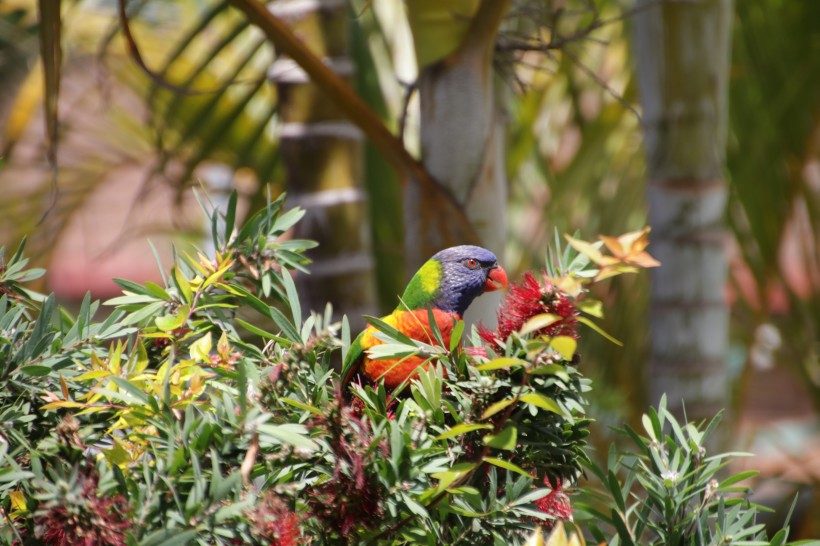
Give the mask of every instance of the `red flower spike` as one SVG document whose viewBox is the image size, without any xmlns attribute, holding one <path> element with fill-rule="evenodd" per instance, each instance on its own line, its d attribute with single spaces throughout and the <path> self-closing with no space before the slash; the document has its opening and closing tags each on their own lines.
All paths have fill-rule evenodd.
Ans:
<svg viewBox="0 0 820 546">
<path fill-rule="evenodd" d="M 569 296 L 555 287 L 544 274 L 543 285 L 530 273 L 526 273 L 520 282 L 512 285 L 504 299 L 498 312 L 498 327 L 494 332 L 479 324 L 478 333 L 485 342 L 500 349 L 510 334 L 520 330 L 528 320 L 538 315 L 547 313 L 560 317 L 560 320 L 536 332 L 536 335 L 553 337 L 560 336 L 567 336 L 577 339 L 577 317 L 579 313 Z"/>
<path fill-rule="evenodd" d="M 329 406 L 327 413 L 313 421 L 312 426 L 323 429 L 336 459 L 333 477 L 305 491 L 306 501 L 312 512 L 327 527 L 347 540 L 360 528 L 367 528 L 380 518 L 383 512 L 381 502 L 386 493 L 377 478 L 367 466 L 372 457 L 389 457 L 389 446 L 385 441 L 379 444 L 379 454 L 371 450 L 373 430 L 368 420 L 363 417 L 361 407 L 339 403 Z M 339 390 L 337 401 L 344 398 Z"/>
<path fill-rule="evenodd" d="M 46 544 L 58 546 L 94 546 L 104 544 L 114 546 L 126 546 L 126 531 L 133 525 L 126 517 L 129 507 L 124 497 L 120 495 L 105 497 L 98 496 L 98 476 L 95 469 L 83 470 L 78 478 L 83 490 L 77 503 L 53 502 L 35 517 L 35 534 Z"/>
<path fill-rule="evenodd" d="M 572 520 L 572 509 L 568 495 L 564 492 L 562 483 L 558 480 L 552 481 L 545 476 L 543 483 L 552 489 L 547 495 L 535 501 L 536 508 L 553 518 L 545 523 L 551 528 L 556 520 Z"/>
<path fill-rule="evenodd" d="M 248 514 L 249 519 L 252 525 L 252 531 L 255 536 L 266 541 L 272 546 L 297 546 L 302 536 L 299 528 L 300 518 L 287 507 L 286 503 L 273 492 L 269 492 L 253 512 Z"/>
</svg>

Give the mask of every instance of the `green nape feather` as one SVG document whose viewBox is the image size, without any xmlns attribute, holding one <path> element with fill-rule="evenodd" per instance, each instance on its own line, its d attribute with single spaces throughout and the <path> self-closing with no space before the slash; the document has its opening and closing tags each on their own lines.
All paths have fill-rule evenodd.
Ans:
<svg viewBox="0 0 820 546">
<path fill-rule="evenodd" d="M 422 309 L 430 304 L 439 294 L 441 283 L 443 276 L 443 266 L 438 260 L 430 259 L 419 269 L 409 282 L 396 309 L 397 310 L 401 309 L 412 310 Z"/>
</svg>

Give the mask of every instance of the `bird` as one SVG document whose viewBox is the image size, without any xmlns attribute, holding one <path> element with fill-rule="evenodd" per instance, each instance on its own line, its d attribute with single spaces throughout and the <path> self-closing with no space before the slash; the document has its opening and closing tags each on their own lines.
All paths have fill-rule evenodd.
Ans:
<svg viewBox="0 0 820 546">
<path fill-rule="evenodd" d="M 429 319 L 431 315 L 440 332 L 445 347 L 449 347 L 451 334 L 455 325 L 476 297 L 484 293 L 506 288 L 508 283 L 507 273 L 498 263 L 496 256 L 490 251 L 482 247 L 470 245 L 459 245 L 441 250 L 424 263 L 410 280 L 395 311 L 380 319 L 411 339 L 434 345 L 438 344 L 432 331 Z M 372 346 L 384 343 L 374 335 L 379 331 L 372 325 L 368 325 L 352 343 L 343 363 L 342 372 L 342 384 L 346 385 L 359 370 L 372 382 L 383 380 L 386 388 L 392 389 L 417 376 L 420 367 L 424 367 L 427 359 L 421 355 L 389 359 L 371 359 L 367 352 Z"/>
</svg>

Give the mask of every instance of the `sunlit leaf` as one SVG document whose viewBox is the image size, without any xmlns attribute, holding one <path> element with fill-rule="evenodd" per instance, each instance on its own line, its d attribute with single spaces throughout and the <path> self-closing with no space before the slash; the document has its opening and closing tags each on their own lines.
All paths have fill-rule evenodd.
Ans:
<svg viewBox="0 0 820 546">
<path fill-rule="evenodd" d="M 189 305 L 183 305 L 178 308 L 174 314 L 160 316 L 155 318 L 154 322 L 159 329 L 165 331 L 172 331 L 181 327 L 187 320 L 190 309 Z"/>
<path fill-rule="evenodd" d="M 285 397 L 280 399 L 283 402 L 294 407 L 308 411 L 316 415 L 321 415 L 324 413 L 318 408 L 290 398 Z"/>
<path fill-rule="evenodd" d="M 588 297 L 587 297 L 576 304 L 577 308 L 581 311 L 589 315 L 599 318 L 603 318 L 603 301 Z"/>
<path fill-rule="evenodd" d="M 527 362 L 517 358 L 504 357 L 500 357 L 475 367 L 477 370 L 484 371 L 494 370 L 515 367 L 521 367 L 526 366 Z"/>
<path fill-rule="evenodd" d="M 522 395 L 520 398 L 521 401 L 552 412 L 561 415 L 564 413 L 555 401 L 537 392 L 533 392 Z"/>
<path fill-rule="evenodd" d="M 457 463 L 451 467 L 448 471 L 432 473 L 432 477 L 439 480 L 438 489 L 447 489 L 451 484 L 472 472 L 478 465 L 474 463 Z"/>
<path fill-rule="evenodd" d="M 212 347 L 212 340 L 211 333 L 209 332 L 190 345 L 190 355 L 193 360 L 197 362 L 203 362 L 210 363 L 210 354 Z"/>
<path fill-rule="evenodd" d="M 82 408 L 86 406 L 86 404 L 81 403 L 69 400 L 61 400 L 45 404 L 39 408 L 42 410 L 60 409 L 71 408 Z"/>
<path fill-rule="evenodd" d="M 486 429 L 492 429 L 493 427 L 487 424 L 464 423 L 456 425 L 452 427 L 447 431 L 437 436 L 436 435 L 436 440 L 440 440 L 458 436 L 477 430 Z"/>
<path fill-rule="evenodd" d="M 575 353 L 577 346 L 577 342 L 573 337 L 567 336 L 557 336 L 550 339 L 550 346 L 556 350 L 562 357 L 565 361 L 571 361 Z"/>
<path fill-rule="evenodd" d="M 486 419 L 506 408 L 517 401 L 515 398 L 507 398 L 494 403 L 487 407 L 482 414 L 482 419 Z"/>
<path fill-rule="evenodd" d="M 486 445 L 497 449 L 506 450 L 514 450 L 517 444 L 518 431 L 515 426 L 509 425 L 497 434 L 490 434 L 485 436 L 483 440 Z"/>
<path fill-rule="evenodd" d="M 611 342 L 619 346 L 623 346 L 623 343 L 619 341 L 615 338 L 607 333 L 596 324 L 592 321 L 585 317 L 581 316 L 577 319 L 580 323 L 584 324 L 600 335 L 602 336 Z"/>
<path fill-rule="evenodd" d="M 506 470 L 509 470 L 530 478 L 535 479 L 535 476 L 534 476 L 517 465 L 508 461 L 492 457 L 484 457 L 483 460 L 485 462 Z"/>
<path fill-rule="evenodd" d="M 524 324 L 520 330 L 520 334 L 525 335 L 540 330 L 560 321 L 561 317 L 553 314 L 546 313 L 535 316 L 531 318 Z"/>
</svg>

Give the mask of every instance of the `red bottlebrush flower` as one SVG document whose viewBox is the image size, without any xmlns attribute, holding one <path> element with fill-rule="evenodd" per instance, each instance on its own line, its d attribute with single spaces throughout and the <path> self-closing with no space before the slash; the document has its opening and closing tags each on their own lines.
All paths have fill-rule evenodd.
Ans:
<svg viewBox="0 0 820 546">
<path fill-rule="evenodd" d="M 464 348 L 464 352 L 470 356 L 487 358 L 488 354 L 485 347 L 481 346 L 471 346 Z"/>
<path fill-rule="evenodd" d="M 45 503 L 35 518 L 35 533 L 43 543 L 56 546 L 95 546 L 99 545 L 126 546 L 126 532 L 133 524 L 126 517 L 129 507 L 125 498 L 120 495 L 109 497 L 100 497 L 97 490 L 98 476 L 94 469 L 80 471 L 77 484 L 82 487 L 78 501 L 71 501 L 67 498 L 57 498 Z"/>
<path fill-rule="evenodd" d="M 572 520 L 572 509 L 568 495 L 564 492 L 562 483 L 558 480 L 552 481 L 546 476 L 543 483 L 552 489 L 547 495 L 535 501 L 535 505 L 540 510 L 552 518 L 545 522 L 546 526 L 551 527 L 556 520 Z"/>
<path fill-rule="evenodd" d="M 252 533 L 257 537 L 267 542 L 272 546 L 296 546 L 302 537 L 299 526 L 301 521 L 299 517 L 289 509 L 285 502 L 273 492 L 268 492 L 259 505 L 251 512 L 247 514 L 252 526 Z"/>
<path fill-rule="evenodd" d="M 579 313 L 569 296 L 552 285 L 545 274 L 541 283 L 530 273 L 526 273 L 521 282 L 512 285 L 498 311 L 498 328 L 494 331 L 479 325 L 479 334 L 484 341 L 493 346 L 500 348 L 512 332 L 519 331 L 529 319 L 541 314 L 550 314 L 558 316 L 560 320 L 536 332 L 537 335 L 556 336 L 568 336 L 577 339 L 577 317 Z"/>
<path fill-rule="evenodd" d="M 359 528 L 365 528 L 379 520 L 383 512 L 381 501 L 385 494 L 384 488 L 374 471 L 367 466 L 371 457 L 389 457 L 389 447 L 382 443 L 377 454 L 371 450 L 372 430 L 368 421 L 362 418 L 361 409 L 339 402 L 329 409 L 326 416 L 317 419 L 313 425 L 325 430 L 336 460 L 332 477 L 307 491 L 307 502 L 313 513 L 326 527 L 338 533 L 341 537 L 348 538 Z M 342 393 L 338 392 L 337 400 L 343 400 Z"/>
</svg>

